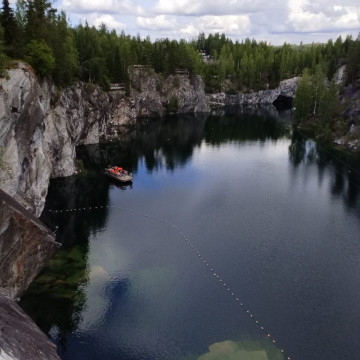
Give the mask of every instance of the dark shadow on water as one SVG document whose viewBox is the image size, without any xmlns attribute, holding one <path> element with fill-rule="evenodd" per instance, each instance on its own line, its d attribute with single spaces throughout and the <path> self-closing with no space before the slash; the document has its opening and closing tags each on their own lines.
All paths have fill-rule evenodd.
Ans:
<svg viewBox="0 0 360 360">
<path fill-rule="evenodd" d="M 317 143 L 312 140 L 307 138 L 301 133 L 295 130 L 292 134 L 291 139 L 291 143 L 289 147 L 289 159 L 295 168 L 302 164 L 308 165 L 317 164 L 319 180 L 321 182 L 324 175 L 324 171 L 332 171 L 332 179 L 331 194 L 342 197 L 346 205 L 350 208 L 355 208 L 359 201 L 360 183 L 360 155 L 354 154 L 338 149 L 329 146 L 325 144 Z"/>
</svg>

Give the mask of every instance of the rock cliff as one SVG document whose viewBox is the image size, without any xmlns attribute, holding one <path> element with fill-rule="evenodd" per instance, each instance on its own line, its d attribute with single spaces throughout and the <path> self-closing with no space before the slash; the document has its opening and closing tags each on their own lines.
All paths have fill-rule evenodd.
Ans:
<svg viewBox="0 0 360 360">
<path fill-rule="evenodd" d="M 335 144 L 343 148 L 348 149 L 351 151 L 359 151 L 360 147 L 360 81 L 358 80 L 354 85 L 350 85 L 344 88 L 340 98 L 341 105 L 344 109 L 343 116 L 347 123 L 347 133 L 342 136 L 335 139 Z"/>
<path fill-rule="evenodd" d="M 206 96 L 208 104 L 212 107 L 219 107 L 227 105 L 248 105 L 261 104 L 268 105 L 276 103 L 276 101 L 286 101 L 287 99 L 291 102 L 295 95 L 296 90 L 300 80 L 299 76 L 294 78 L 285 80 L 280 82 L 279 86 L 277 88 L 269 90 L 262 90 L 258 92 L 254 92 L 245 94 L 239 94 L 233 95 L 222 93 L 214 94 L 210 94 Z"/>
<path fill-rule="evenodd" d="M 52 232 L 43 225 L 34 215 L 30 213 L 10 196 L 0 190 L 0 334 L 0 360 L 22 360 L 33 359 L 46 360 L 59 359 L 56 353 L 56 348 L 25 313 L 14 300 L 21 295 L 50 258 L 56 249 L 55 237 Z"/>
<path fill-rule="evenodd" d="M 21 295 L 26 289 L 50 258 L 56 250 L 55 238 L 52 232 L 41 223 L 34 215 L 30 213 L 10 196 L 0 190 L 0 288 L 4 288 L 8 291 L 11 298 L 15 298 Z"/>
<path fill-rule="evenodd" d="M 32 359 L 41 360 L 61 360 L 56 351 L 56 347 L 38 327 L 34 323 L 28 315 L 19 307 L 17 303 L 10 298 L 6 290 L 0 288 L 0 330 L 1 334 L 0 339 L 0 360 L 28 360 Z"/>
<path fill-rule="evenodd" d="M 171 75 L 165 78 L 161 75 L 155 73 L 153 69 L 147 68 L 142 69 L 134 69 L 131 73 L 132 95 L 135 103 L 136 113 L 140 116 L 144 117 L 155 116 L 161 116 L 165 115 L 167 106 L 172 99 L 176 99 L 178 107 L 177 113 L 199 113 L 208 112 L 209 108 L 205 94 L 204 84 L 200 76 L 189 77 L 188 75 Z"/>
<path fill-rule="evenodd" d="M 200 77 L 189 78 L 185 75 L 175 75 L 164 79 L 149 68 L 145 72 L 141 69 L 132 71 L 131 97 L 127 97 L 121 92 L 104 92 L 97 86 L 80 82 L 61 91 L 49 82 L 45 80 L 40 81 L 29 66 L 20 62 L 17 68 L 8 70 L 9 79 L 0 79 L 0 165 L 3 164 L 0 174 L 0 186 L 4 191 L 20 200 L 25 206 L 33 211 L 37 216 L 41 214 L 45 201 L 49 179 L 53 177 L 69 176 L 77 172 L 76 149 L 77 145 L 105 142 L 117 138 L 134 126 L 139 117 L 163 116 L 171 99 L 176 98 L 179 113 L 192 112 L 205 112 L 209 110 L 205 96 L 204 85 Z"/>
</svg>

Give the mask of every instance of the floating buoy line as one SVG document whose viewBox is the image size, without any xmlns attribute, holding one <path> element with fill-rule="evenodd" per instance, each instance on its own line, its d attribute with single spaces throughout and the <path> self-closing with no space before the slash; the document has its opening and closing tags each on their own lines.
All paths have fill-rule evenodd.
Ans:
<svg viewBox="0 0 360 360">
<path fill-rule="evenodd" d="M 224 289 L 242 309 L 256 325 L 260 331 L 264 333 L 266 338 L 278 347 L 281 353 L 285 356 L 286 352 L 269 332 L 265 328 L 260 321 L 258 321 L 256 317 L 239 297 L 223 279 L 220 274 L 216 271 L 214 267 L 209 264 L 206 259 L 202 256 L 198 250 L 191 242 L 180 228 L 167 220 L 129 209 L 113 205 L 100 205 L 102 206 L 83 207 L 71 209 L 60 210 L 48 209 L 47 212 L 54 214 L 66 214 L 84 211 L 93 211 L 108 208 L 116 209 L 163 223 L 174 229 L 191 249 L 193 253 L 203 264 L 207 268 L 211 275 Z M 287 356 L 286 359 L 291 360 L 291 356 Z"/>
</svg>

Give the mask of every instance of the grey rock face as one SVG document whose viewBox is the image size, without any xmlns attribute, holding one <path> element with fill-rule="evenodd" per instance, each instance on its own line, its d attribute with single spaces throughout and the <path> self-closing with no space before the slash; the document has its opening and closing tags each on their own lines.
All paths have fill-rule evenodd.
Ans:
<svg viewBox="0 0 360 360">
<path fill-rule="evenodd" d="M 0 190 L 0 288 L 6 289 L 12 298 L 16 298 L 22 294 L 54 253 L 56 250 L 55 238 L 52 232 L 48 229 L 33 215 L 7 194 Z"/>
<path fill-rule="evenodd" d="M 280 96 L 294 98 L 295 94 L 300 78 L 296 77 L 297 78 L 288 79 L 280 82 L 279 86 L 277 88 L 270 90 L 262 90 L 257 92 L 246 94 L 229 95 L 224 93 L 214 94 L 210 94 L 206 96 L 208 103 L 210 107 L 219 107 L 227 105 L 249 105 L 262 104 L 264 105 L 273 104 L 276 99 Z"/>
<path fill-rule="evenodd" d="M 206 100 L 204 84 L 200 76 L 189 77 L 188 75 L 171 75 L 165 79 L 160 75 L 155 73 L 153 69 L 134 69 L 131 74 L 132 96 L 139 117 L 161 116 L 165 115 L 166 106 L 172 98 L 176 98 L 178 102 L 178 113 L 204 113 L 209 112 L 209 106 Z"/>
<path fill-rule="evenodd" d="M 11 299 L 7 291 L 0 288 L 0 360 L 28 360 L 32 359 L 41 360 L 61 360 L 56 351 L 56 347 L 38 327 L 33 322 L 29 316 L 18 306 L 16 302 Z"/>
<path fill-rule="evenodd" d="M 56 249 L 55 238 L 52 232 L 48 229 L 33 215 L 7 194 L 0 190 L 0 360 L 26 360 L 30 359 L 51 360 L 59 359 L 56 353 L 56 347 L 22 310 L 14 300 L 22 294 L 54 253 Z"/>
<path fill-rule="evenodd" d="M 44 202 L 51 168 L 48 146 L 43 140 L 44 125 L 43 121 L 50 108 L 50 98 L 53 91 L 47 81 L 40 84 L 29 68 L 21 64 L 19 69 L 9 70 L 10 80 L 2 79 L 0 83 L 0 144 L 3 154 L 2 161 L 6 163 L 9 168 L 7 172 L 1 170 L 0 177 L 1 188 L 11 195 L 19 194 L 22 198 L 33 206 L 34 211 Z"/>
</svg>

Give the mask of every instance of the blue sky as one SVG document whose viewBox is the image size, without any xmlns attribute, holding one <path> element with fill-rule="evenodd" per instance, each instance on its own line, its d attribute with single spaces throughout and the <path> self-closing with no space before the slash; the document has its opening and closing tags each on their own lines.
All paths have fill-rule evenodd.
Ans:
<svg viewBox="0 0 360 360">
<path fill-rule="evenodd" d="M 122 29 L 128 34 L 134 35 L 139 34 L 143 37 L 148 36 L 153 40 L 165 37 L 178 39 L 183 38 L 188 40 L 194 38 L 201 32 L 209 33 L 224 32 L 229 38 L 242 40 L 247 37 L 264 40 L 276 45 L 286 42 L 292 43 L 326 41 L 331 38 L 335 39 L 341 34 L 344 38 L 348 33 L 356 37 L 360 30 L 360 0 L 230 0 L 224 1 L 214 0 L 102 0 L 58 0 L 53 4 L 56 8 L 65 10 L 73 26 L 87 20 L 89 24 L 98 26 L 103 22 L 111 29 L 116 29 L 119 33 Z"/>
</svg>

